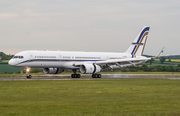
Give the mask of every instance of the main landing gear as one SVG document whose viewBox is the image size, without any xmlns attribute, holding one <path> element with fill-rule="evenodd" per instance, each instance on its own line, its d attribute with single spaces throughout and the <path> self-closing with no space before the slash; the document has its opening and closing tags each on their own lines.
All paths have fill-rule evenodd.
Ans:
<svg viewBox="0 0 180 116">
<path fill-rule="evenodd" d="M 92 78 L 101 78 L 101 74 L 92 74 Z"/>
<path fill-rule="evenodd" d="M 30 70 L 31 68 L 30 67 L 26 67 L 26 72 L 27 76 L 26 77 L 27 79 L 31 79 L 32 77 L 30 74 Z"/>
<path fill-rule="evenodd" d="M 82 76 L 80 74 L 76 74 L 76 71 L 78 70 L 74 69 L 72 70 L 74 74 L 71 74 L 71 78 L 80 78 Z"/>
<path fill-rule="evenodd" d="M 72 70 L 74 74 L 71 74 L 71 78 L 80 78 L 82 76 L 80 74 L 76 74 L 76 71 L 78 70 L 74 69 Z M 101 78 L 101 74 L 92 74 L 92 78 Z"/>
<path fill-rule="evenodd" d="M 80 78 L 82 76 L 79 74 L 72 74 L 71 77 L 74 78 Z"/>
</svg>

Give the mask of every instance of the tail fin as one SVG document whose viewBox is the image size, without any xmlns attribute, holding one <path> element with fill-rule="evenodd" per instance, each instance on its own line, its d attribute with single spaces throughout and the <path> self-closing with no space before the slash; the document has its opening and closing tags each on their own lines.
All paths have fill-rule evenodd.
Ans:
<svg viewBox="0 0 180 116">
<path fill-rule="evenodd" d="M 141 31 L 132 43 L 132 45 L 128 48 L 129 49 L 125 52 L 128 53 L 132 55 L 132 58 L 137 56 L 142 56 L 144 51 L 145 46 L 149 31 L 150 27 L 143 27 L 143 29 Z"/>
</svg>

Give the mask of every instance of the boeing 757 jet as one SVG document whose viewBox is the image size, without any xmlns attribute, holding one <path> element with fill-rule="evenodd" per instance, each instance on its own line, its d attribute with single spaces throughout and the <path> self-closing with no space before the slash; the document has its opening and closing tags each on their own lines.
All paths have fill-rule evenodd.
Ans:
<svg viewBox="0 0 180 116">
<path fill-rule="evenodd" d="M 143 63 L 151 59 L 146 57 L 142 56 L 143 54 L 148 35 L 150 27 L 144 27 L 135 39 L 125 53 L 120 53 L 99 52 L 86 52 L 66 51 L 39 51 L 35 50 L 27 51 L 23 51 L 18 53 L 9 61 L 9 65 L 18 67 L 22 67 L 26 68 L 27 78 L 31 78 L 30 71 L 31 68 L 43 68 L 43 72 L 46 74 L 58 74 L 64 72 L 65 69 L 71 69 L 74 73 L 70 76 L 73 78 L 79 78 L 82 76 L 79 74 L 77 74 L 77 70 L 84 74 L 92 74 L 92 78 L 101 78 L 101 74 L 99 74 L 103 68 L 104 69 L 109 68 L 114 69 L 127 67 L 132 66 Z"/>
</svg>

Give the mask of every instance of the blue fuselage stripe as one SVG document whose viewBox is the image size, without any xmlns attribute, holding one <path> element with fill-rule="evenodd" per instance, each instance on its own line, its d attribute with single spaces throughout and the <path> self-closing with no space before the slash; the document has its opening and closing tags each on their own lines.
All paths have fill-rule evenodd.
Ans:
<svg viewBox="0 0 180 116">
<path fill-rule="evenodd" d="M 100 60 L 77 60 L 63 59 L 31 59 L 33 60 L 28 60 L 18 63 L 21 64 L 28 62 L 37 62 L 35 61 L 44 62 L 49 62 L 47 61 L 52 62 L 67 62 L 68 61 L 75 62 L 79 61 L 77 62 L 84 62 L 82 61 L 87 62 L 92 61 L 90 62 L 95 61 L 102 61 Z"/>
</svg>

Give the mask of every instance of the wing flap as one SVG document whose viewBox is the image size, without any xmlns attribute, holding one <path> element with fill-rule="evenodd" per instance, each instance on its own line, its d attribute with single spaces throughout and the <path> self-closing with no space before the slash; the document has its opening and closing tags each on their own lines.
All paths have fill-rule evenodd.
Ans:
<svg viewBox="0 0 180 116">
<path fill-rule="evenodd" d="M 122 63 L 126 63 L 124 64 L 128 63 L 132 63 L 136 61 L 147 61 L 151 59 L 152 58 L 129 58 L 125 59 L 116 59 L 110 60 L 100 61 L 96 61 L 95 64 L 111 64 Z"/>
<path fill-rule="evenodd" d="M 110 65 L 108 66 L 112 65 L 116 65 L 119 66 L 123 65 L 128 64 L 136 65 L 138 61 L 139 62 L 145 62 L 151 59 L 152 58 L 127 58 L 125 59 L 118 59 L 106 60 L 102 61 L 90 62 L 85 62 L 87 63 L 96 64 L 101 66 L 106 65 Z M 77 62 L 73 65 L 78 66 L 82 65 L 85 63 L 79 62 Z"/>
</svg>

